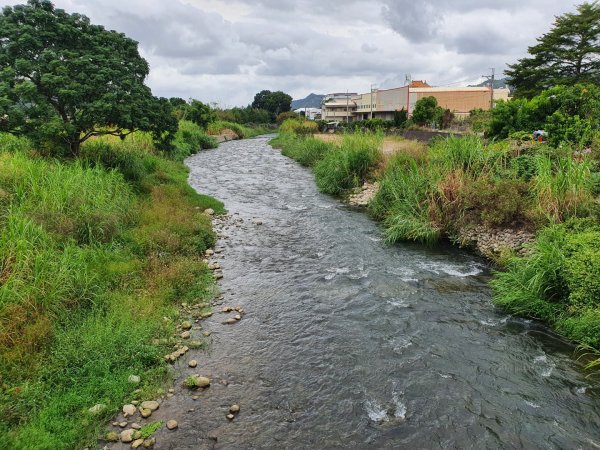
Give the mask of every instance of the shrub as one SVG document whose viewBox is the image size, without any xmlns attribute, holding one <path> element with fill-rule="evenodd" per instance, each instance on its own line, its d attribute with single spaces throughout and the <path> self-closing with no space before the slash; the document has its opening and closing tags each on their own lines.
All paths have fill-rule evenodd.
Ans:
<svg viewBox="0 0 600 450">
<path fill-rule="evenodd" d="M 326 154 L 334 148 L 333 144 L 325 142 L 321 140 L 310 137 L 307 137 L 303 139 L 292 139 L 282 146 L 282 154 L 297 161 L 304 166 L 311 167 L 315 166 L 318 162 L 324 158 Z"/>
<path fill-rule="evenodd" d="M 359 186 L 364 180 L 370 168 L 375 167 L 379 162 L 381 158 L 380 148 L 383 141 L 383 135 L 371 135 L 355 134 L 353 135 L 345 135 L 341 147 L 333 149 L 325 154 L 324 158 L 315 165 L 315 175 L 317 186 L 322 192 L 334 195 L 339 195 L 345 190 Z"/>
<path fill-rule="evenodd" d="M 175 149 L 169 156 L 176 160 L 181 161 L 187 157 L 194 154 L 203 149 L 210 149 L 218 147 L 218 143 L 213 137 L 206 135 L 203 129 L 193 122 L 182 120 L 179 125 L 179 128 L 175 136 L 174 144 Z"/>
<path fill-rule="evenodd" d="M 301 119 L 287 119 L 281 124 L 280 131 L 283 133 L 293 133 L 300 136 L 305 136 L 311 134 L 313 134 L 318 131 L 318 127 L 316 123 L 312 121 Z"/>
<path fill-rule="evenodd" d="M 497 273 L 491 284 L 494 292 L 494 299 L 497 304 L 514 313 L 548 321 L 567 337 L 591 346 L 599 347 L 600 343 L 600 256 L 600 223 L 595 219 L 575 219 L 564 224 L 550 226 L 539 233 L 529 255 L 525 257 L 513 257 L 508 263 L 506 272 Z"/>
<path fill-rule="evenodd" d="M 281 125 L 283 122 L 289 119 L 298 119 L 299 115 L 297 113 L 290 111 L 286 111 L 288 112 L 283 112 L 279 114 L 276 118 L 276 122 Z"/>
</svg>

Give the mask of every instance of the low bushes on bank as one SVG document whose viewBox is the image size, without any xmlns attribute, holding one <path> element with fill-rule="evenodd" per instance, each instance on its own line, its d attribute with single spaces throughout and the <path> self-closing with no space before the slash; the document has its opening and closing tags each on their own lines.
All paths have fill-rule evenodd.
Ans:
<svg viewBox="0 0 600 450">
<path fill-rule="evenodd" d="M 88 142 L 83 146 L 80 160 L 59 160 L 40 157 L 28 141 L 0 134 L 0 172 L 0 420 L 1 448 L 21 449 L 40 448 L 81 448 L 93 443 L 105 420 L 113 416 L 134 389 L 141 388 L 143 399 L 148 399 L 165 380 L 166 369 L 162 356 L 168 349 L 161 343 L 172 334 L 179 302 L 198 303 L 207 302 L 213 289 L 212 275 L 202 260 L 204 251 L 216 241 L 210 221 L 202 212 L 206 207 L 223 212 L 223 204 L 209 197 L 197 194 L 187 183 L 187 170 L 180 162 L 167 159 L 145 144 L 145 138 L 134 134 L 123 141 L 106 138 Z M 140 375 L 143 383 L 133 386 L 127 379 L 132 374 Z M 99 403 L 105 406 L 92 414 L 89 408 Z"/>
</svg>

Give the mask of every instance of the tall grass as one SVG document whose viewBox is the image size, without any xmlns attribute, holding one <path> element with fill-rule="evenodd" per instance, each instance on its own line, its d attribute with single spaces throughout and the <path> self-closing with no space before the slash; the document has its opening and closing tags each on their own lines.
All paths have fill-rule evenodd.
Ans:
<svg viewBox="0 0 600 450">
<path fill-rule="evenodd" d="M 537 198 L 538 211 L 550 221 L 561 222 L 571 217 L 575 217 L 589 213 L 593 200 L 592 190 L 591 165 L 588 160 L 577 161 L 571 157 L 560 157 L 554 160 L 546 155 L 536 155 L 536 175 L 533 181 L 533 191 Z"/>
<path fill-rule="evenodd" d="M 323 158 L 314 167 L 316 183 L 320 191 L 329 194 L 338 195 L 351 188 L 360 186 L 371 169 L 377 166 L 381 160 L 381 149 L 383 141 L 383 134 L 372 135 L 364 134 L 346 134 L 339 148 L 334 147 L 331 151 L 325 153 Z"/>
<path fill-rule="evenodd" d="M 151 399 L 167 374 L 161 356 L 167 350 L 155 339 L 172 336 L 177 303 L 205 303 L 213 292 L 212 274 L 202 260 L 203 252 L 216 241 L 210 220 L 200 212 L 209 207 L 221 213 L 224 205 L 210 197 L 197 194 L 187 183 L 187 170 L 181 163 L 161 157 L 155 149 L 144 147 L 145 137 L 133 135 L 123 142 L 103 138 L 85 144 L 80 160 L 59 161 L 40 158 L 25 140 L 15 140 L 0 134 L 0 143 L 9 141 L 9 151 L 0 150 L 0 421 L 1 448 L 21 449 L 38 448 L 66 449 L 84 447 L 94 443 L 99 429 L 133 394 L 134 387 L 141 387 L 143 399 Z M 87 409 L 98 403 L 106 404 L 106 411 L 98 416 L 91 416 Z M 126 379 L 132 374 L 142 375 L 142 385 L 133 387 Z"/>
<path fill-rule="evenodd" d="M 415 160 L 403 154 L 396 154 L 390 161 L 386 170 L 380 180 L 380 188 L 369 206 L 370 213 L 377 218 L 384 221 L 386 239 L 390 242 L 396 242 L 404 240 L 412 240 L 427 243 L 433 243 L 440 237 L 440 230 L 430 222 L 429 214 L 431 190 L 432 184 L 423 167 L 417 164 Z"/>
<path fill-rule="evenodd" d="M 307 137 L 303 139 L 297 139 L 294 134 L 290 139 L 290 133 L 281 133 L 279 138 L 271 144 L 282 148 L 282 154 L 297 161 L 302 165 L 308 167 L 313 167 L 324 158 L 327 153 L 336 149 L 333 145 L 311 137 Z"/>
<path fill-rule="evenodd" d="M 227 129 L 231 130 L 241 139 L 250 138 L 254 137 L 271 132 L 268 128 L 259 126 L 257 127 L 253 127 L 247 126 L 232 122 L 224 121 L 219 120 L 209 124 L 207 128 L 208 135 L 216 135 L 220 134 L 223 130 Z"/>
</svg>

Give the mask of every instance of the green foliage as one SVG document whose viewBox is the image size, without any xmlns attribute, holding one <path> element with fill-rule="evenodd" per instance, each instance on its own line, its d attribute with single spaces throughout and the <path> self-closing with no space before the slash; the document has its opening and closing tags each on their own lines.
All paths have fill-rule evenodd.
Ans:
<svg viewBox="0 0 600 450">
<path fill-rule="evenodd" d="M 244 108 L 236 107 L 224 110 L 216 109 L 216 115 L 219 121 L 231 122 L 241 124 L 269 124 L 271 121 L 271 113 L 264 109 L 252 108 L 250 105 Z"/>
<path fill-rule="evenodd" d="M 126 380 L 130 374 L 141 374 L 143 391 L 151 395 L 165 379 L 166 369 L 161 356 L 168 350 L 155 342 L 172 335 L 174 328 L 170 319 L 176 316 L 175 303 L 184 301 L 190 304 L 205 302 L 214 293 L 212 273 L 202 261 L 204 251 L 215 242 L 210 219 L 200 212 L 209 207 L 223 213 L 223 203 L 196 193 L 187 183 L 187 169 L 180 163 L 161 157 L 145 136 L 135 134 L 111 145 L 107 137 L 90 141 L 82 148 L 82 160 L 71 161 L 47 160 L 35 155 L 22 139 L 7 138 L 0 133 L 0 143 L 7 143 L 11 152 L 0 151 L 0 353 L 0 432 L 5 448 L 28 449 L 33 442 L 39 448 L 67 449 L 91 446 L 105 421 L 119 410 L 124 401 L 132 398 L 134 386 Z M 97 403 L 106 404 L 106 411 L 93 417 L 87 410 Z"/>
<path fill-rule="evenodd" d="M 214 112 L 209 105 L 205 104 L 200 101 L 192 99 L 187 107 L 185 117 L 186 115 L 186 119 L 194 123 L 200 127 L 205 129 L 208 125 L 216 120 L 216 116 Z"/>
<path fill-rule="evenodd" d="M 600 127 L 600 88 L 594 85 L 586 84 L 578 84 L 570 87 L 558 86 L 544 92 L 530 100 L 522 99 L 516 99 L 506 102 L 498 102 L 492 113 L 492 117 L 487 132 L 487 136 L 495 138 L 505 138 L 514 133 L 522 131 L 530 133 L 538 129 L 545 129 L 548 133 L 548 139 L 550 144 L 556 147 L 564 143 L 582 148 L 590 144 L 594 137 L 594 131 Z"/>
<path fill-rule="evenodd" d="M 304 136 L 308 135 L 313 134 L 318 131 L 318 127 L 315 122 L 303 119 L 295 118 L 291 118 L 284 121 L 279 129 L 283 133 L 293 133 L 300 136 Z"/>
<path fill-rule="evenodd" d="M 377 218 L 384 221 L 386 239 L 390 242 L 396 242 L 406 240 L 428 243 L 433 243 L 439 239 L 440 231 L 429 219 L 429 211 L 431 188 L 431 181 L 426 173 L 424 168 L 411 158 L 399 153 L 393 157 L 380 180 L 380 187 L 375 197 L 369 205 L 370 212 Z"/>
<path fill-rule="evenodd" d="M 313 167 L 324 158 L 327 153 L 333 150 L 334 146 L 321 140 L 310 137 L 299 139 L 294 134 L 286 133 L 280 133 L 279 137 L 271 142 L 274 147 L 282 149 L 282 154 L 297 161 L 304 166 Z"/>
<path fill-rule="evenodd" d="M 597 56 L 600 51 L 600 5 L 595 1 L 590 3 L 586 2 L 577 7 L 577 13 L 568 13 L 557 17 L 551 30 L 538 39 L 538 44 L 528 48 L 530 56 L 522 59 L 517 63 L 509 65 L 510 69 L 506 71 L 510 85 L 515 88 L 515 96 L 531 98 L 540 93 L 544 90 L 559 85 L 572 85 L 578 83 L 600 83 L 600 61 Z"/>
<path fill-rule="evenodd" d="M 175 150 L 171 152 L 170 156 L 175 160 L 182 161 L 187 157 L 194 154 L 203 149 L 210 149 L 218 147 L 218 142 L 212 137 L 207 135 L 200 126 L 193 122 L 187 121 L 180 121 L 178 130 L 175 136 L 174 146 Z"/>
<path fill-rule="evenodd" d="M 408 120 L 408 113 L 403 107 L 400 111 L 396 110 L 394 113 L 393 122 L 395 127 L 402 127 L 405 125 Z"/>
<path fill-rule="evenodd" d="M 596 347 L 600 345 L 600 257 L 600 225 L 597 220 L 587 219 L 583 220 L 579 219 L 545 229 L 538 235 L 529 255 L 525 257 L 514 257 L 508 263 L 506 272 L 497 273 L 492 283 L 496 304 L 512 312 L 548 321 L 567 337 L 582 343 Z"/>
<path fill-rule="evenodd" d="M 148 438 L 151 436 L 162 427 L 163 423 L 159 421 L 155 422 L 152 422 L 145 425 L 140 429 L 141 437 L 144 439 Z"/>
<path fill-rule="evenodd" d="M 258 126 L 245 126 L 237 123 L 222 121 L 218 120 L 208 125 L 207 129 L 208 135 L 218 135 L 224 130 L 228 129 L 232 131 L 241 139 L 250 138 L 264 134 L 268 133 L 270 131 L 264 127 Z"/>
<path fill-rule="evenodd" d="M 439 127 L 442 125 L 442 121 L 444 114 L 444 109 L 438 106 L 437 99 L 431 95 L 420 99 L 415 103 L 415 107 L 413 111 L 412 120 L 418 125 L 424 126 L 432 123 Z"/>
<path fill-rule="evenodd" d="M 381 160 L 381 148 L 383 141 L 383 136 L 379 134 L 374 135 L 355 134 L 344 136 L 341 146 L 333 149 L 325 154 L 324 158 L 317 163 L 314 169 L 316 182 L 320 191 L 337 196 L 348 189 L 360 186 L 365 179 L 370 169 L 374 168 Z"/>
<path fill-rule="evenodd" d="M 286 112 L 283 112 L 279 114 L 276 118 L 276 122 L 280 125 L 284 122 L 289 119 L 296 119 L 300 118 L 298 114 L 294 112 L 290 111 Z"/>
<path fill-rule="evenodd" d="M 281 91 L 272 92 L 268 90 L 263 90 L 256 94 L 250 107 L 257 109 L 262 109 L 268 111 L 271 115 L 271 121 L 274 121 L 277 116 L 281 113 L 290 111 L 291 107 L 292 97 L 289 95 Z"/>
<path fill-rule="evenodd" d="M 135 130 L 143 130 L 152 132 L 157 144 L 167 149 L 178 124 L 171 114 L 171 105 L 167 100 L 153 97 L 149 88 L 142 83 L 148 73 L 148 63 L 139 55 L 136 42 L 117 32 L 105 30 L 102 26 L 92 25 L 87 17 L 57 9 L 48 0 L 30 0 L 28 4 L 4 8 L 0 17 L 0 116 L 6 115 L 9 120 L 1 122 L 2 130 L 30 136 L 40 149 L 59 154 L 78 155 L 81 143 L 93 136 L 108 134 L 123 136 Z"/>
</svg>

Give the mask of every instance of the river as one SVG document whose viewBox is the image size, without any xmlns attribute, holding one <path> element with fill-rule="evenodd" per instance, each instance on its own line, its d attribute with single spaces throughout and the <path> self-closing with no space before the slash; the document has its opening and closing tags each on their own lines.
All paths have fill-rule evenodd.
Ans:
<svg viewBox="0 0 600 450">
<path fill-rule="evenodd" d="M 246 313 L 234 326 L 221 324 L 228 315 L 217 312 L 201 326 L 211 333 L 212 345 L 198 356 L 199 366 L 193 371 L 185 367 L 177 383 L 188 373 L 210 374 L 214 383 L 194 400 L 188 391 L 178 387 L 174 399 L 161 406 L 162 413 L 179 419 L 177 432 L 158 431 L 157 449 L 361 449 L 365 448 L 434 449 L 600 449 L 600 404 L 597 385 L 585 378 L 571 348 L 538 323 L 509 316 L 492 305 L 485 262 L 472 255 L 450 247 L 427 248 L 420 245 L 385 245 L 378 225 L 365 214 L 345 206 L 333 198 L 317 193 L 312 174 L 267 145 L 267 138 L 228 142 L 189 158 L 190 182 L 195 189 L 223 200 L 231 218 L 217 246 L 224 275 L 221 285 L 224 305 L 241 305 Z M 239 404 L 242 410 L 231 423 L 225 417 L 231 404 Z"/>
</svg>

